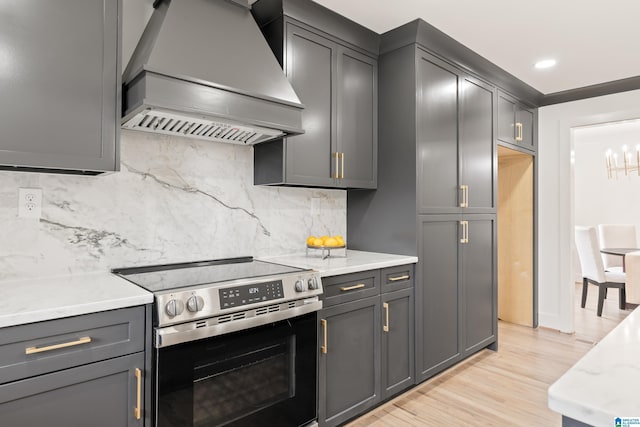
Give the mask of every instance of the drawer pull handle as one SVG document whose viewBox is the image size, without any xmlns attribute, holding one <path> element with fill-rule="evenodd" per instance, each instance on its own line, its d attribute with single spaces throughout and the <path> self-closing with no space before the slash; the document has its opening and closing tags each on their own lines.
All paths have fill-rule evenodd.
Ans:
<svg viewBox="0 0 640 427">
<path fill-rule="evenodd" d="M 328 350 L 327 341 L 327 322 L 325 319 L 321 319 L 321 323 L 323 330 L 323 344 L 321 347 L 321 353 L 326 354 Z"/>
<path fill-rule="evenodd" d="M 361 283 L 356 285 L 345 287 L 341 287 L 340 290 L 343 291 L 348 291 L 363 288 L 366 286 L 364 283 Z"/>
<path fill-rule="evenodd" d="M 402 280 L 406 280 L 410 278 L 410 276 L 408 275 L 402 275 L 404 276 L 390 277 L 387 279 L 392 282 Z"/>
<path fill-rule="evenodd" d="M 136 393 L 137 398 L 136 402 L 136 406 L 134 409 L 134 415 L 137 420 L 141 420 L 141 391 L 142 373 L 140 369 L 139 368 L 135 368 L 135 375 L 137 384 Z"/>
<path fill-rule="evenodd" d="M 92 341 L 91 337 L 82 337 L 75 341 L 57 344 L 44 347 L 29 347 L 25 349 L 25 354 L 30 355 L 28 354 L 33 354 L 55 350 L 63 348 L 75 346 L 88 343 Z"/>
<path fill-rule="evenodd" d="M 383 331 L 385 332 L 389 332 L 389 304 L 387 303 L 383 303 L 383 307 L 385 310 L 385 324 L 383 327 Z"/>
</svg>

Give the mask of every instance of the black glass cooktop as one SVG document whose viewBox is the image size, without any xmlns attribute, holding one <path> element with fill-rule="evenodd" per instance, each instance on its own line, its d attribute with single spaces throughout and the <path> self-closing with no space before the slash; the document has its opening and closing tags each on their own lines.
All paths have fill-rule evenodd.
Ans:
<svg viewBox="0 0 640 427">
<path fill-rule="evenodd" d="M 112 272 L 152 292 L 157 292 L 187 287 L 225 282 L 241 279 L 247 279 L 265 276 L 288 274 L 305 271 L 304 269 L 255 260 L 251 257 L 239 258 L 159 265 L 140 267 L 114 269 Z"/>
</svg>

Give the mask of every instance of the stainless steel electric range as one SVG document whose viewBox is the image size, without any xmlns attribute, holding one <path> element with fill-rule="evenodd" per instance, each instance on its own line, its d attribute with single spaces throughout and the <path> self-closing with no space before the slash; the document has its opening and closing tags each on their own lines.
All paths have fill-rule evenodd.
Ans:
<svg viewBox="0 0 640 427">
<path fill-rule="evenodd" d="M 154 293 L 153 341 L 154 345 L 154 425 L 161 427 L 215 426 L 303 426 L 314 422 L 316 415 L 317 324 L 316 313 L 321 307 L 322 284 L 318 272 L 256 260 L 248 257 L 198 262 L 116 269 L 114 273 Z"/>
</svg>

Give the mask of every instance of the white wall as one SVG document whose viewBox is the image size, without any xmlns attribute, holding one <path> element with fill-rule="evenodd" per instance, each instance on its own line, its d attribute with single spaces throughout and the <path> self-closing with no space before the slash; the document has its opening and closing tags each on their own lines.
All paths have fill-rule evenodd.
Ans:
<svg viewBox="0 0 640 427">
<path fill-rule="evenodd" d="M 608 179 L 604 154 L 609 148 L 618 153 L 620 166 L 622 166 L 622 146 L 626 144 L 633 155 L 633 162 L 636 163 L 635 148 L 640 142 L 640 120 L 634 121 L 616 122 L 603 125 L 583 127 L 574 129 L 574 140 L 575 162 L 574 167 L 575 225 L 592 226 L 603 223 L 614 223 L 635 224 L 640 231 L 640 177 L 636 171 L 627 177 L 622 173 L 618 173 L 618 179 Z"/>
<path fill-rule="evenodd" d="M 567 332 L 574 332 L 574 290 L 572 272 L 572 250 L 574 219 L 574 207 L 573 180 L 571 164 L 571 151 L 575 128 L 580 126 L 640 118 L 640 90 L 615 94 L 539 108 L 539 242 L 538 255 L 539 325 Z"/>
</svg>

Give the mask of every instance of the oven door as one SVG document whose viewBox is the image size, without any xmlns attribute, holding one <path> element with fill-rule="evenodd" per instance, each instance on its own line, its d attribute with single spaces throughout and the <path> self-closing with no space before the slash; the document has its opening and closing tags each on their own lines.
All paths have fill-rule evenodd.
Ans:
<svg viewBox="0 0 640 427">
<path fill-rule="evenodd" d="M 316 419 L 316 397 L 317 393 L 316 374 L 317 351 L 316 346 L 316 312 L 306 315 L 242 331 L 163 348 L 156 349 L 156 423 L 157 427 L 220 426 L 299 426 L 307 424 Z"/>
</svg>

